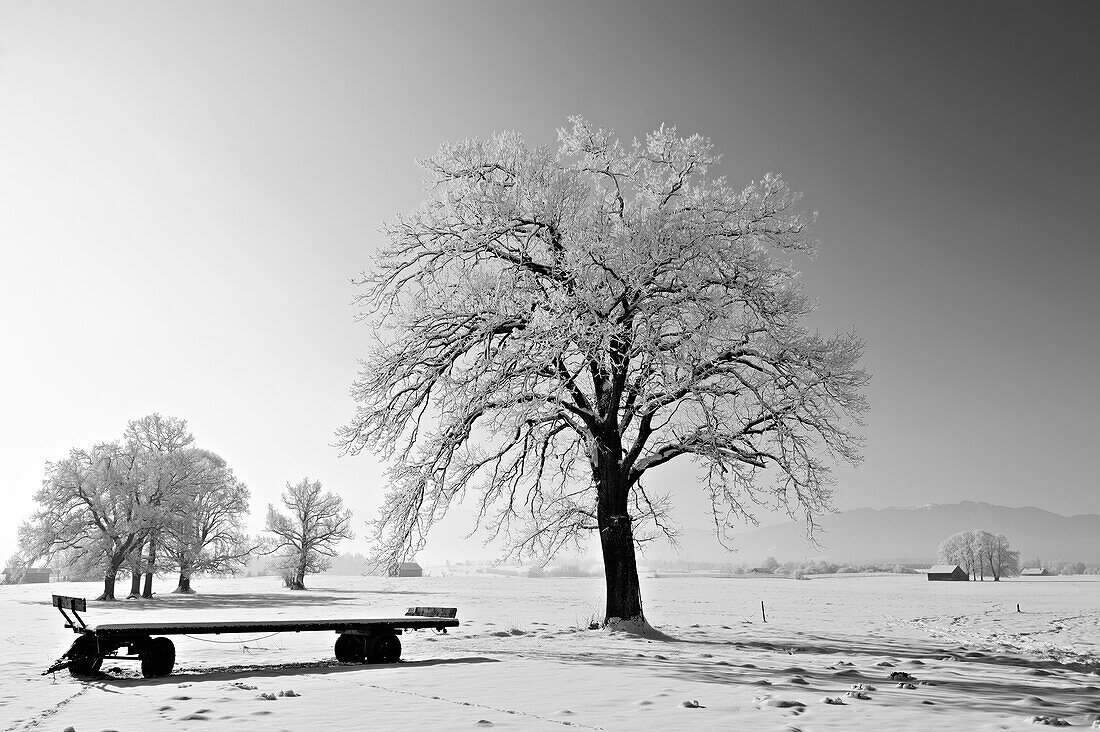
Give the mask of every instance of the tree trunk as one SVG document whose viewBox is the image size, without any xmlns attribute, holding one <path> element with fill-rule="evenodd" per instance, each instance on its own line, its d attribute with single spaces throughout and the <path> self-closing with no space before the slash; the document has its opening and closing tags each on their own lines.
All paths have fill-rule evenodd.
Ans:
<svg viewBox="0 0 1100 732">
<path fill-rule="evenodd" d="M 144 586 L 141 597 L 148 599 L 152 599 L 153 595 L 153 577 L 155 569 L 156 557 L 156 536 L 154 535 L 149 538 L 149 546 L 147 566 L 147 571 L 145 575 Z"/>
<path fill-rule="evenodd" d="M 131 588 L 127 599 L 135 599 L 140 598 L 141 584 L 141 576 L 142 574 L 139 567 L 135 566 L 131 566 Z"/>
<path fill-rule="evenodd" d="M 105 574 L 104 579 L 104 586 L 103 593 L 96 599 L 102 601 L 115 601 L 115 589 L 116 575 L 112 574 Z"/>
<path fill-rule="evenodd" d="M 188 565 L 183 565 L 180 569 L 179 579 L 177 588 L 172 592 L 175 594 L 195 594 L 195 591 L 191 587 L 191 567 Z"/>
<path fill-rule="evenodd" d="M 295 578 L 291 588 L 295 590 L 305 590 L 304 580 L 306 573 L 306 561 L 304 556 L 299 564 Z"/>
<path fill-rule="evenodd" d="M 104 586 L 103 593 L 96 599 L 100 601 L 115 601 L 115 587 L 117 575 L 122 563 L 121 559 L 116 560 L 112 558 L 104 574 Z"/>
<path fill-rule="evenodd" d="M 596 453 L 593 468 L 597 491 L 597 515 L 604 566 L 606 591 L 605 625 L 634 621 L 645 626 L 638 574 L 632 524 L 628 508 L 629 487 L 614 453 L 601 446 Z"/>
</svg>

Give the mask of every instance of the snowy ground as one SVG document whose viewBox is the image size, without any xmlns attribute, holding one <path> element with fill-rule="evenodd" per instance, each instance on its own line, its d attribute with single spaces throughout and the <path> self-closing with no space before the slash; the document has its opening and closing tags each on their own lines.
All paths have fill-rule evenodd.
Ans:
<svg viewBox="0 0 1100 732">
<path fill-rule="evenodd" d="M 334 633 L 282 634 L 266 638 L 207 636 L 216 643 L 176 636 L 177 667 L 170 678 L 143 680 L 133 662 L 106 663 L 101 677 L 82 682 L 65 673 L 39 676 L 74 638 L 50 603 L 50 593 L 95 597 L 97 585 L 76 583 L 0 587 L 0 629 L 4 659 L 0 672 L 0 729 L 98 730 L 219 729 L 537 729 L 942 730 L 1022 729 L 1059 719 L 1081 728 L 1100 724 L 1100 629 L 1100 578 L 1040 578 L 992 583 L 928 583 L 923 576 L 840 576 L 798 581 L 774 578 L 642 578 L 647 617 L 674 640 L 650 640 L 586 627 L 602 606 L 602 579 L 524 578 L 474 575 L 401 579 L 313 576 L 308 592 L 286 592 L 277 577 L 196 581 L 199 596 L 161 596 L 152 601 L 89 602 L 88 622 L 392 616 L 414 605 L 458 606 L 462 626 L 443 636 L 426 631 L 403 635 L 403 661 L 393 665 L 363 666 L 338 664 L 333 658 Z M 900 688 L 890 674 L 909 673 L 913 688 Z"/>
</svg>

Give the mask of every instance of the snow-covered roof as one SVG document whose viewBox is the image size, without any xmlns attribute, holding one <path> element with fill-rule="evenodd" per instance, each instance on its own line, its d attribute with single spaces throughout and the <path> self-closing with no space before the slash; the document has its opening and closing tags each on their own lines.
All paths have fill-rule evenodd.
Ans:
<svg viewBox="0 0 1100 732">
<path fill-rule="evenodd" d="M 953 573 L 957 570 L 961 570 L 961 566 L 957 565 L 932 565 L 926 572 L 930 574 L 949 574 Z"/>
</svg>

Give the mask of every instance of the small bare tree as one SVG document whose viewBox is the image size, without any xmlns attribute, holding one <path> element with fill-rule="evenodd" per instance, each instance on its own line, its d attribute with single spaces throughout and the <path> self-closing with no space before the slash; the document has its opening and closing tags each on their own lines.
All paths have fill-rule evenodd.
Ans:
<svg viewBox="0 0 1100 732">
<path fill-rule="evenodd" d="M 306 590 L 304 582 L 306 574 L 324 571 L 330 564 L 339 543 L 354 536 L 350 527 L 351 511 L 343 509 L 343 501 L 339 496 L 330 492 L 321 493 L 322 483 L 305 478 L 296 485 L 287 484 L 287 489 L 282 496 L 282 501 L 290 515 L 281 514 L 269 503 L 265 529 L 275 536 L 266 553 L 277 553 L 284 582 L 289 589 Z"/>
<path fill-rule="evenodd" d="M 16 552 L 9 557 L 5 564 L 3 573 L 4 575 L 3 584 L 17 584 L 22 581 L 28 567 L 27 559 L 20 552 Z"/>
<path fill-rule="evenodd" d="M 559 130 L 559 150 L 530 149 L 515 132 L 446 146 L 422 164 L 429 176 L 430 196 L 415 212 L 383 227 L 389 242 L 361 281 L 358 302 L 378 339 L 353 388 L 358 413 L 340 434 L 346 451 L 379 450 L 392 458 L 392 488 L 372 526 L 378 566 L 390 566 L 422 549 L 428 529 L 467 491 L 477 492 L 478 525 L 506 538 L 515 553 L 546 557 L 594 530 L 600 538 L 607 592 L 605 621 L 622 620 L 645 627 L 634 542 L 673 532 L 666 517 L 669 499 L 646 489 L 648 472 L 676 460 L 693 460 L 701 469 L 720 539 L 737 518 L 752 521 L 756 505 L 770 505 L 806 519 L 808 531 L 831 505 L 830 457 L 857 463 L 860 439 L 853 431 L 866 407 L 860 340 L 850 333 L 824 337 L 802 324 L 815 305 L 802 293 L 792 259 L 815 254 L 816 245 L 794 191 L 772 173 L 738 192 L 707 173 L 719 160 L 708 140 L 663 127 L 631 146 L 575 117 L 570 128 Z"/>
</svg>

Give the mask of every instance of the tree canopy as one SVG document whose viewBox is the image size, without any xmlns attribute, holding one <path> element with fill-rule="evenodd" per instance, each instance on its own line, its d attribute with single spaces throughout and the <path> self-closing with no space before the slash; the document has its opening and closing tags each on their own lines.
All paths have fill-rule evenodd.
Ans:
<svg viewBox="0 0 1100 732">
<path fill-rule="evenodd" d="M 328 568 L 340 542 L 355 536 L 350 527 L 351 511 L 344 508 L 341 496 L 327 491 L 322 493 L 322 483 L 305 478 L 296 484 L 287 484 L 287 489 L 282 495 L 282 501 L 289 513 L 283 515 L 269 503 L 265 530 L 272 535 L 266 553 L 276 553 L 279 568 L 285 583 L 290 589 L 305 590 L 305 574 L 323 571 Z"/>
<path fill-rule="evenodd" d="M 151 573 L 157 569 L 156 548 L 167 547 L 171 556 L 187 563 L 204 557 L 211 561 L 215 546 L 209 542 L 200 547 L 183 548 L 180 543 L 200 518 L 203 506 L 219 515 L 221 525 L 236 524 L 247 510 L 247 488 L 237 483 L 223 460 L 211 452 L 194 447 L 194 439 L 184 420 L 154 414 L 129 422 L 122 439 L 98 444 L 89 449 L 73 448 L 65 458 L 47 464 L 42 485 L 34 496 L 38 509 L 20 528 L 20 546 L 27 558 L 52 557 L 78 562 L 80 574 L 96 568 L 105 581 L 101 599 L 113 600 L 116 577 L 123 566 L 129 563 L 133 577 L 132 591 L 137 592 L 139 574 L 147 572 L 146 595 L 151 596 Z"/>
<path fill-rule="evenodd" d="M 779 175 L 769 174 L 739 190 L 709 173 L 719 159 L 708 139 L 663 126 L 640 141 L 624 145 L 613 134 L 576 117 L 559 134 L 559 149 L 530 148 L 516 132 L 445 145 L 422 165 L 428 176 L 428 200 L 382 228 L 388 242 L 360 280 L 357 301 L 377 337 L 352 391 L 358 411 L 340 435 L 347 451 L 377 450 L 391 458 L 391 487 L 372 529 L 383 567 L 420 550 L 429 530 L 457 498 L 474 494 L 480 527 L 506 539 L 512 551 L 546 557 L 591 530 L 600 535 L 607 585 L 606 620 L 643 620 L 634 543 L 673 530 L 666 515 L 672 496 L 653 493 L 644 479 L 649 471 L 679 458 L 697 462 L 719 534 L 766 503 L 802 514 L 811 529 L 831 504 L 830 467 L 834 459 L 858 463 L 866 374 L 859 366 L 863 343 L 852 333 L 821 336 L 802 323 L 815 307 L 801 289 L 794 259 L 814 257 L 817 245 L 797 196 Z"/>
<path fill-rule="evenodd" d="M 999 581 L 1002 576 L 1019 574 L 1019 552 L 1011 549 L 1008 539 L 1002 534 L 995 535 L 982 529 L 958 532 L 946 538 L 939 546 L 937 552 L 938 560 L 945 563 L 958 564 L 974 579 L 984 580 L 987 571 L 994 581 Z"/>
</svg>

